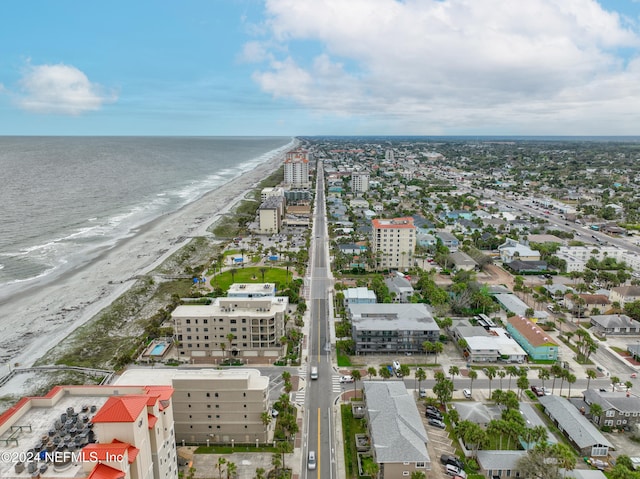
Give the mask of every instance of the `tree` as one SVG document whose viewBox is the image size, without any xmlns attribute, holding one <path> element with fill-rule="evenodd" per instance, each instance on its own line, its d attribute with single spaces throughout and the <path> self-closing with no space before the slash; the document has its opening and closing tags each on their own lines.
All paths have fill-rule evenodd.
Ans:
<svg viewBox="0 0 640 479">
<path fill-rule="evenodd" d="M 499 378 L 500 386 L 500 390 L 502 390 L 502 385 L 503 387 L 502 381 L 506 376 L 506 371 L 502 370 L 498 370 L 497 374 Z"/>
<path fill-rule="evenodd" d="M 517 386 L 519 390 L 518 398 L 519 397 L 520 399 L 522 395 L 522 391 L 528 389 L 529 385 L 529 381 L 527 377 L 528 376 L 519 376 L 517 380 Z"/>
<path fill-rule="evenodd" d="M 616 376 L 611 376 L 612 389 L 615 390 L 615 386 L 620 383 L 620 378 Z"/>
<path fill-rule="evenodd" d="M 417 380 L 418 384 L 418 388 L 420 391 L 421 387 L 421 382 L 425 380 L 427 377 L 426 371 L 422 368 L 418 368 L 415 373 L 415 379 Z"/>
<path fill-rule="evenodd" d="M 265 427 L 265 432 L 272 420 L 272 416 L 269 411 L 263 411 L 261 414 L 261 420 L 263 424 Z"/>
<path fill-rule="evenodd" d="M 486 376 L 489 380 L 489 397 L 491 397 L 491 391 L 492 381 L 496 376 L 497 372 L 497 368 L 494 366 L 488 366 L 485 371 Z"/>
<path fill-rule="evenodd" d="M 549 370 L 545 368 L 542 368 L 539 370 L 538 377 L 542 382 L 542 386 L 544 389 L 545 381 L 548 380 L 550 378 L 550 374 Z"/>
<path fill-rule="evenodd" d="M 351 375 L 354 380 L 354 396 L 357 398 L 356 386 L 358 381 L 361 380 L 361 373 L 359 369 L 355 369 L 351 371 Z"/>
<path fill-rule="evenodd" d="M 378 371 L 379 376 L 383 378 L 383 380 L 389 379 L 391 377 L 391 373 L 386 366 L 381 366 Z"/>
<path fill-rule="evenodd" d="M 281 455 L 282 459 L 281 458 L 282 469 L 286 469 L 285 460 L 285 454 L 293 452 L 294 448 L 293 449 L 293 444 L 289 441 L 287 440 L 283 440 L 285 441 L 279 441 L 276 446 L 276 447 L 278 451 Z"/>
<path fill-rule="evenodd" d="M 509 382 L 508 389 L 511 389 L 511 381 L 512 377 L 518 376 L 519 374 L 518 368 L 515 366 L 508 366 L 504 369 L 509 376 Z"/>
<path fill-rule="evenodd" d="M 367 368 L 367 373 L 369 377 L 369 380 L 373 379 L 371 378 L 377 376 L 377 372 L 375 368 L 376 367 L 371 366 Z"/>
<path fill-rule="evenodd" d="M 535 312 L 533 308 L 529 307 L 525 309 L 525 317 L 530 318 L 534 317 Z"/>
<path fill-rule="evenodd" d="M 453 382 L 450 380 L 445 378 L 436 382 L 432 389 L 434 393 L 438 399 L 441 405 L 443 405 L 451 400 L 454 387 Z"/>
<path fill-rule="evenodd" d="M 456 433 L 463 441 L 468 448 L 472 449 L 472 453 L 474 457 L 477 456 L 477 450 L 488 442 L 488 434 L 481 426 L 473 422 L 465 420 L 460 422 L 455 428 Z"/>
<path fill-rule="evenodd" d="M 420 471 L 413 471 L 411 474 L 410 478 L 413 479 L 426 479 L 426 475 L 424 472 Z"/>
<path fill-rule="evenodd" d="M 460 370 L 458 366 L 452 365 L 449 369 L 448 371 L 451 376 L 451 380 L 454 381 L 456 375 L 460 374 Z"/>
<path fill-rule="evenodd" d="M 588 381 L 587 385 L 587 389 L 591 388 L 590 387 L 590 382 L 591 380 L 596 378 L 597 376 L 597 374 L 595 370 L 591 369 L 588 369 L 586 373 Z"/>
<path fill-rule="evenodd" d="M 442 353 L 444 349 L 444 346 L 442 342 L 438 341 L 432 344 L 434 344 L 435 362 L 437 363 L 438 354 Z"/>
<path fill-rule="evenodd" d="M 237 465 L 233 462 L 229 461 L 227 464 L 227 472 L 226 470 L 227 479 L 231 479 L 236 476 L 237 470 Z"/>
<path fill-rule="evenodd" d="M 227 461 L 226 462 L 226 458 L 222 457 L 219 457 L 215 467 L 218 471 L 219 479 L 222 479 L 223 468 Z"/>
<path fill-rule="evenodd" d="M 470 380 L 470 391 L 472 394 L 473 390 L 473 381 L 478 378 L 478 373 L 474 370 L 470 370 L 468 374 L 468 376 Z"/>
<path fill-rule="evenodd" d="M 571 396 L 571 385 L 575 383 L 577 379 L 575 375 L 571 373 L 568 373 L 566 376 L 567 383 L 569 384 L 568 394 L 567 397 L 570 398 Z"/>
<path fill-rule="evenodd" d="M 553 378 L 552 389 L 552 394 L 553 394 L 555 390 L 555 386 L 556 378 L 560 377 L 563 373 L 564 370 L 562 368 L 559 364 L 554 364 L 550 369 L 550 374 L 551 374 Z"/>
<path fill-rule="evenodd" d="M 260 467 L 256 469 L 256 474 L 254 479 L 265 479 L 265 469 Z"/>
<path fill-rule="evenodd" d="M 603 412 L 603 409 L 601 405 L 596 403 L 591 403 L 590 408 L 589 414 L 591 417 L 592 422 L 598 425 L 600 424 L 601 417 Z"/>
<path fill-rule="evenodd" d="M 231 353 L 232 343 L 235 338 L 235 335 L 232 333 L 230 333 L 226 335 L 226 338 L 229 343 L 229 350 Z"/>
</svg>

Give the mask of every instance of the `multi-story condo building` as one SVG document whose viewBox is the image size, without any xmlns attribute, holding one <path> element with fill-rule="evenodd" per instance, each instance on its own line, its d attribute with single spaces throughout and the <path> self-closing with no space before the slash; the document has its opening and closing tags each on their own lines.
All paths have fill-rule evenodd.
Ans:
<svg viewBox="0 0 640 479">
<path fill-rule="evenodd" d="M 378 266 L 384 269 L 407 269 L 412 265 L 416 242 L 416 229 L 413 222 L 413 218 L 409 217 L 404 218 L 384 219 L 376 219 L 372 220 L 373 233 L 372 242 L 372 253 L 376 259 Z"/>
<path fill-rule="evenodd" d="M 279 196 L 284 197 L 285 191 L 283 188 L 279 187 L 266 187 L 261 190 L 261 201 L 263 202 L 267 200 L 267 198 L 274 196 Z"/>
<path fill-rule="evenodd" d="M 285 212 L 285 200 L 283 196 L 270 196 L 261 204 L 258 211 L 259 227 L 259 233 L 264 234 L 276 234 L 280 232 Z"/>
<path fill-rule="evenodd" d="M 439 336 L 439 328 L 427 306 L 421 303 L 415 304 L 378 303 L 374 304 L 349 304 L 348 313 L 352 327 L 352 336 L 357 354 L 399 353 L 399 354 L 423 352 L 423 343 L 427 341 L 436 342 Z"/>
<path fill-rule="evenodd" d="M 268 399 L 269 377 L 261 375 L 259 371 L 254 369 L 194 369 L 188 370 L 171 368 L 163 369 L 156 368 L 150 376 L 148 370 L 130 369 L 118 378 L 117 385 L 133 384 L 145 381 L 160 385 L 167 385 L 173 388 L 173 415 L 175 423 L 175 439 L 177 443 L 223 443 L 250 444 L 270 442 L 273 438 L 273 428 L 265 427 L 261 415 L 269 409 Z"/>
<path fill-rule="evenodd" d="M 0 453 L 4 457 L 17 459 L 0 462 L 0 477 L 38 477 L 42 479 L 66 477 L 89 479 L 99 478 L 128 479 L 177 479 L 178 475 L 173 413 L 173 388 L 169 386 L 110 386 L 56 386 L 46 396 L 23 398 L 13 407 L 0 416 Z"/>
<path fill-rule="evenodd" d="M 367 192 L 369 189 L 369 184 L 370 176 L 368 172 L 353 172 L 351 175 L 351 188 L 352 192 L 357 193 Z"/>
<path fill-rule="evenodd" d="M 279 343 L 284 333 L 284 318 L 288 305 L 288 297 L 278 297 L 252 298 L 216 298 L 211 305 L 180 305 L 172 312 L 175 328 L 175 336 L 180 356 L 199 363 L 215 363 L 229 357 L 238 358 L 250 363 L 252 357 L 264 357 L 276 359 L 283 353 L 283 346 Z"/>
<path fill-rule="evenodd" d="M 302 150 L 296 150 L 287 152 L 284 163 L 284 183 L 289 186 L 295 188 L 306 188 L 310 187 L 309 174 L 309 152 Z"/>
</svg>

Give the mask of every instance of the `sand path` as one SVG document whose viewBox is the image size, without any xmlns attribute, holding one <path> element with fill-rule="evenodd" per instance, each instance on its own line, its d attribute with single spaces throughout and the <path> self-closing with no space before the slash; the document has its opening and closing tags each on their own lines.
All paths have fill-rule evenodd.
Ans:
<svg viewBox="0 0 640 479">
<path fill-rule="evenodd" d="M 177 211 L 159 218 L 141 228 L 135 235 L 120 242 L 89 264 L 69 273 L 55 282 L 17 294 L 0 305 L 0 318 L 10 318 L 0 324 L 0 376 L 8 372 L 9 365 L 29 366 L 78 327 L 88 321 L 136 283 L 129 278 L 151 271 L 189 241 L 190 237 L 206 235 L 208 227 L 229 210 L 260 182 L 278 168 L 282 162 L 281 154 Z"/>
</svg>

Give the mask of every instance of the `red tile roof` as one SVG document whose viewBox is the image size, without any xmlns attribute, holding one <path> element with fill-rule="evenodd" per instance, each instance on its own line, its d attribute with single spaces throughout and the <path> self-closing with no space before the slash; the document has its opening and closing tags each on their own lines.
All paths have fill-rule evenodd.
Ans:
<svg viewBox="0 0 640 479">
<path fill-rule="evenodd" d="M 151 414 L 148 414 L 148 421 L 149 425 L 148 427 L 149 429 L 153 429 L 158 419 L 157 417 Z"/>
<path fill-rule="evenodd" d="M 372 224 L 374 229 L 379 229 L 384 228 L 389 229 L 414 228 L 413 219 L 412 217 L 401 217 L 403 218 L 383 219 L 373 219 Z"/>
<path fill-rule="evenodd" d="M 115 444 L 117 443 L 121 443 L 127 445 L 128 449 L 127 448 L 129 461 L 130 464 L 134 462 L 140 450 L 136 447 L 130 444 L 125 443 L 120 441 L 116 439 L 115 439 L 111 442 Z"/>
<path fill-rule="evenodd" d="M 114 458 L 119 457 L 124 457 L 125 452 L 128 452 L 129 444 L 121 442 L 110 443 L 102 444 L 103 443 L 89 444 L 82 449 L 83 457 L 88 461 L 107 461 L 114 462 Z"/>
<path fill-rule="evenodd" d="M 141 413 L 147 406 L 148 396 L 113 396 L 109 398 L 92 419 L 92 423 L 132 422 L 135 421 Z"/>
<path fill-rule="evenodd" d="M 88 479 L 124 479 L 126 475 L 125 472 L 118 470 L 104 464 L 97 464 L 91 472 L 87 478 Z"/>
</svg>

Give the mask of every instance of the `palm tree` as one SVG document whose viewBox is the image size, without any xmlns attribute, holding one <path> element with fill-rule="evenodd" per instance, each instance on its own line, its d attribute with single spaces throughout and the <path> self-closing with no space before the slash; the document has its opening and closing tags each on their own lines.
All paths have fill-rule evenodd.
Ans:
<svg viewBox="0 0 640 479">
<path fill-rule="evenodd" d="M 592 403 L 590 406 L 590 411 L 589 411 L 591 418 L 592 422 L 599 425 L 601 416 L 603 412 L 603 409 L 601 405 L 596 403 Z"/>
<path fill-rule="evenodd" d="M 266 472 L 264 468 L 257 468 L 256 470 L 256 474 L 254 479 L 265 479 L 265 472 Z"/>
<path fill-rule="evenodd" d="M 369 380 L 373 379 L 371 378 L 377 376 L 377 372 L 375 368 L 376 367 L 371 366 L 367 368 L 367 373 L 369 377 Z"/>
<path fill-rule="evenodd" d="M 421 382 L 426 379 L 427 375 L 424 369 L 420 368 L 418 368 L 415 373 L 415 378 L 418 382 L 418 390 L 422 389 L 421 388 Z"/>
<path fill-rule="evenodd" d="M 520 399 L 522 395 L 522 391 L 528 388 L 529 384 L 529 382 L 527 376 L 519 376 L 517 380 L 517 386 L 519 390 L 519 394 L 518 395 L 519 399 Z"/>
<path fill-rule="evenodd" d="M 230 333 L 226 335 L 226 338 L 229 343 L 229 350 L 231 354 L 232 343 L 235 338 L 235 335 L 232 333 Z"/>
<path fill-rule="evenodd" d="M 351 371 L 351 375 L 354 380 L 354 396 L 357 398 L 356 386 L 358 381 L 361 380 L 361 373 L 359 369 L 355 369 Z"/>
<path fill-rule="evenodd" d="M 590 389 L 590 383 L 591 379 L 595 379 L 597 376 L 597 374 L 595 370 L 591 369 L 588 369 L 586 373 L 588 381 L 587 385 L 587 389 Z"/>
<path fill-rule="evenodd" d="M 228 462 L 227 465 L 227 479 L 231 479 L 236 476 L 237 471 L 237 467 L 235 463 L 233 462 Z"/>
<path fill-rule="evenodd" d="M 496 376 L 497 372 L 497 368 L 494 366 L 488 366 L 485 371 L 486 376 L 489 380 L 489 398 L 491 395 L 491 391 L 492 381 Z"/>
<path fill-rule="evenodd" d="M 427 354 L 434 352 L 435 348 L 435 346 L 433 342 L 429 341 L 424 341 L 422 345 L 426 355 Z"/>
<path fill-rule="evenodd" d="M 444 346 L 442 342 L 438 341 L 432 344 L 434 344 L 435 362 L 437 363 L 438 354 L 443 352 Z"/>
<path fill-rule="evenodd" d="M 612 390 L 616 391 L 615 390 L 615 386 L 620 383 L 620 381 L 619 377 L 615 376 L 611 376 Z"/>
<path fill-rule="evenodd" d="M 474 370 L 473 369 L 469 371 L 468 376 L 470 380 L 470 392 L 473 393 L 473 381 L 478 378 L 478 373 Z"/>
<path fill-rule="evenodd" d="M 539 378 L 542 382 L 542 386 L 544 389 L 545 381 L 548 380 L 550 378 L 550 374 L 549 370 L 545 368 L 541 368 L 539 371 L 538 376 Z"/>
<path fill-rule="evenodd" d="M 265 280 L 264 279 L 265 274 L 268 269 L 269 268 L 262 267 L 260 268 L 259 269 L 260 272 L 261 274 L 263 284 Z"/>
<path fill-rule="evenodd" d="M 502 370 L 496 371 L 499 378 L 500 386 L 500 390 L 502 390 L 503 386 L 502 381 L 506 376 L 506 371 Z"/>
<path fill-rule="evenodd" d="M 555 386 L 556 378 L 560 377 L 564 371 L 559 364 L 554 364 L 550 369 L 550 373 L 553 377 L 552 390 L 552 394 L 553 394 L 555 390 Z"/>
<path fill-rule="evenodd" d="M 577 379 L 575 375 L 571 373 L 568 373 L 566 376 L 567 383 L 569 384 L 568 395 L 567 397 L 570 398 L 571 394 L 571 385 L 576 382 Z"/>
<path fill-rule="evenodd" d="M 518 376 L 518 368 L 515 366 L 508 366 L 504 369 L 509 376 L 509 383 L 508 388 L 510 391 L 511 387 L 511 381 L 512 377 L 517 376 Z"/>
<path fill-rule="evenodd" d="M 456 375 L 460 373 L 460 368 L 454 365 L 452 366 L 450 366 L 449 371 L 448 371 L 451 376 L 451 380 L 454 381 Z"/>
<path fill-rule="evenodd" d="M 237 269 L 235 268 L 231 268 L 229 271 L 231 275 L 232 279 L 232 282 L 235 282 L 235 274 L 237 273 Z"/>
<path fill-rule="evenodd" d="M 217 462 L 215 466 L 218 471 L 219 477 L 219 479 L 222 479 L 223 466 L 225 465 L 227 461 L 226 460 L 224 457 L 220 457 Z"/>
</svg>

